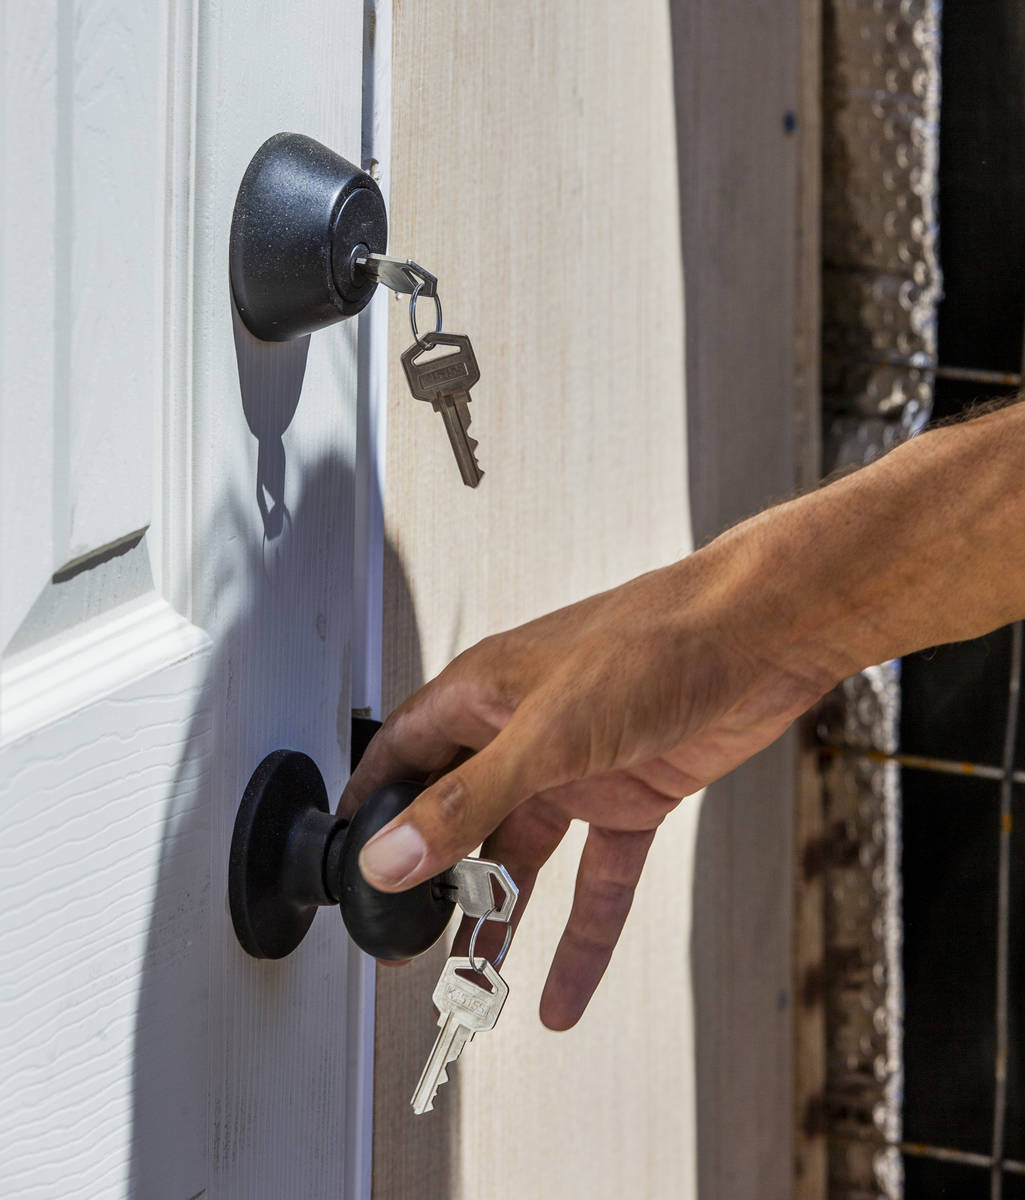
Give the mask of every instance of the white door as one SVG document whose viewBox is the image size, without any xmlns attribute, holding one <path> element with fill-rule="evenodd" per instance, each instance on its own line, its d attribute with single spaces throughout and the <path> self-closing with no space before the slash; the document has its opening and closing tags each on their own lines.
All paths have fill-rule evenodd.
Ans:
<svg viewBox="0 0 1025 1200">
<path fill-rule="evenodd" d="M 226 249 L 234 195 L 250 156 L 267 137 L 284 129 L 310 134 L 356 163 L 375 151 L 363 80 L 373 78 L 374 5 L 363 0 L 299 0 L 259 6 L 240 0 L 42 0 L 4 6 L 0 354 L 0 644 L 3 648 L 0 769 L 0 1194 L 13 1197 L 282 1198 L 357 1197 L 368 1191 L 373 971 L 346 939 L 336 912 L 323 912 L 294 956 L 276 964 L 251 960 L 237 947 L 226 906 L 226 862 L 234 812 L 249 774 L 266 753 L 281 745 L 310 753 L 336 796 L 345 778 L 351 708 L 375 703 L 365 647 L 373 472 L 365 434 L 376 341 L 353 320 L 297 344 L 265 346 L 232 325 Z"/>
</svg>

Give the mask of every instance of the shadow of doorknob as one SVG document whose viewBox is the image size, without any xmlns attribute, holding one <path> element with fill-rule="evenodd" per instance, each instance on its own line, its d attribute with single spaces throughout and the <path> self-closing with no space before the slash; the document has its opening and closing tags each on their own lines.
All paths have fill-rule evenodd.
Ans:
<svg viewBox="0 0 1025 1200">
<path fill-rule="evenodd" d="M 301 752 L 279 748 L 263 759 L 248 782 L 236 816 L 229 858 L 229 905 L 236 934 L 242 947 L 253 957 L 277 959 L 292 953 L 306 934 L 320 906 L 339 905 L 346 928 L 356 945 L 375 958 L 402 962 L 426 951 L 443 935 L 455 905 L 441 888 L 439 876 L 402 893 L 383 893 L 367 883 L 358 867 L 359 852 L 369 839 L 410 804 L 423 789 L 423 784 L 405 781 L 389 784 L 369 795 L 350 822 L 332 814 L 323 777 L 313 760 Z M 356 717 L 353 722 L 353 768 L 379 723 Z"/>
</svg>

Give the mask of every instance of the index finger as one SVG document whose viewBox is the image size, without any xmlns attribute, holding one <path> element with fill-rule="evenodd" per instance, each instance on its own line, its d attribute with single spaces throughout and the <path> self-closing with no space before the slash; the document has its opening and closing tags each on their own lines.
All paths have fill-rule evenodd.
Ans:
<svg viewBox="0 0 1025 1200">
<path fill-rule="evenodd" d="M 501 728 L 501 721 L 484 719 L 464 690 L 440 678 L 416 693 L 389 716 L 370 743 L 345 787 L 338 807 L 339 815 L 349 818 L 372 791 L 386 783 L 405 778 L 419 781 L 449 766 L 463 748 L 479 749 L 488 743 Z"/>
<path fill-rule="evenodd" d="M 533 795 L 558 782 L 557 739 L 553 750 L 550 728 L 537 713 L 521 706 L 512 720 L 485 747 L 427 788 L 362 847 L 358 863 L 366 881 L 382 892 L 404 891 L 447 869 L 484 841 L 513 810 Z"/>
<path fill-rule="evenodd" d="M 517 887 L 519 895 L 511 920 L 514 935 L 529 900 L 539 871 L 560 843 L 570 825 L 570 819 L 541 796 L 533 796 L 511 812 L 482 845 L 481 857 L 499 862 L 506 868 Z M 504 942 L 506 927 L 494 921 L 484 923 L 477 945 L 477 953 L 493 962 Z M 471 934 L 477 922 L 473 917 L 463 917 L 452 945 L 452 955 L 465 956 L 468 952 Z"/>
</svg>

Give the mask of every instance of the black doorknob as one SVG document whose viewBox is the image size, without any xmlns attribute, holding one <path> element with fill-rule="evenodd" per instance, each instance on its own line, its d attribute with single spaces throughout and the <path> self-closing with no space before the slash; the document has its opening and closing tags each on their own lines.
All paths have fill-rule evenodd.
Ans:
<svg viewBox="0 0 1025 1200">
<path fill-rule="evenodd" d="M 358 854 L 369 839 L 414 800 L 424 786 L 414 782 L 395 782 L 375 791 L 361 806 L 350 823 L 332 814 L 321 773 L 311 758 L 300 752 L 279 748 L 263 759 L 248 782 L 236 818 L 229 860 L 229 904 L 235 932 L 243 948 L 256 958 L 281 958 L 295 950 L 308 930 L 319 907 L 338 904 L 348 932 L 360 949 L 376 958 L 403 961 L 426 951 L 441 937 L 455 907 L 436 878 L 400 894 L 383 893 L 366 882 L 358 867 Z M 357 719 L 353 732 L 353 758 L 357 760 L 377 723 Z"/>
<path fill-rule="evenodd" d="M 229 247 L 230 282 L 237 310 L 249 331 L 262 340 L 283 341 L 307 334 L 358 313 L 368 303 L 376 287 L 374 279 L 355 265 L 358 257 L 386 251 L 387 218 L 383 195 L 372 177 L 319 142 L 302 134 L 278 133 L 259 147 L 242 178 L 233 213 Z"/>
</svg>

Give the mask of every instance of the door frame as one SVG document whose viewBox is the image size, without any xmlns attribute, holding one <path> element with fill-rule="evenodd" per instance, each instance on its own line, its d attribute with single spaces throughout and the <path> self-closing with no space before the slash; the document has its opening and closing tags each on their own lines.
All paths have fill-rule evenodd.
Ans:
<svg viewBox="0 0 1025 1200">
<path fill-rule="evenodd" d="M 385 481 L 387 404 L 389 371 L 388 348 L 389 293 L 382 286 L 358 318 L 357 433 L 355 494 L 354 597 L 351 680 L 353 711 L 381 719 L 383 583 L 385 531 L 383 498 Z M 360 951 L 348 989 L 348 1020 L 345 1032 L 351 1093 L 355 1101 L 348 1109 L 345 1134 L 346 1194 L 361 1200 L 370 1200 L 373 1187 L 373 1115 L 374 1111 L 376 963 Z M 364 0 L 363 61 L 362 167 L 375 177 L 387 206 L 390 193 L 391 134 L 392 0 Z"/>
</svg>

